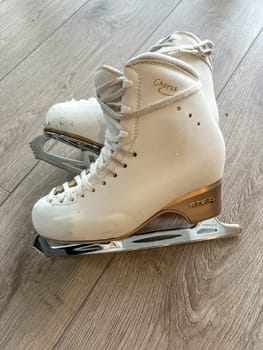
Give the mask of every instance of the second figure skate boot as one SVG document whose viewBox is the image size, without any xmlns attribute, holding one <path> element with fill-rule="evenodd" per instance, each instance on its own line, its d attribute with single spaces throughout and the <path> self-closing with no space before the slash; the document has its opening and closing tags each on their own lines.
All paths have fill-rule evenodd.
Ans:
<svg viewBox="0 0 263 350">
<path fill-rule="evenodd" d="M 91 163 L 98 155 L 104 141 L 106 122 L 103 117 L 103 113 L 99 104 L 93 97 L 88 100 L 82 100 L 78 101 L 74 100 L 57 104 L 50 108 L 47 114 L 44 127 L 44 134 L 36 137 L 31 143 L 31 147 L 37 159 L 41 159 L 56 166 L 75 173 L 80 173 L 83 168 L 89 168 Z M 193 34 L 188 32 L 176 32 L 163 39 L 150 48 L 150 52 L 159 52 L 173 57 L 187 63 L 198 72 L 207 100 L 210 105 L 211 113 L 213 118 L 218 121 L 218 112 L 214 92 L 212 72 L 211 57 L 213 49 L 213 43 L 208 40 L 201 40 Z M 48 153 L 44 151 L 44 145 L 50 138 L 54 138 L 78 148 L 83 151 L 83 161 L 71 159 Z M 157 79 L 156 84 L 160 83 Z"/>
<path fill-rule="evenodd" d="M 32 150 L 36 158 L 43 160 L 55 166 L 71 172 L 77 174 L 89 166 L 98 156 L 103 145 L 105 136 L 106 124 L 101 107 L 95 98 L 91 98 L 88 100 L 73 100 L 66 102 L 57 104 L 51 107 L 47 113 L 44 125 L 44 133 L 36 137 L 30 144 Z M 44 150 L 45 143 L 50 139 L 54 139 L 72 146 L 83 151 L 83 160 L 68 158 L 50 153 Z"/>
<path fill-rule="evenodd" d="M 211 106 L 204 91 L 197 71 L 181 60 L 160 53 L 146 53 L 131 60 L 125 65 L 124 74 L 108 66 L 103 66 L 97 71 L 96 78 L 97 97 L 102 107 L 108 125 L 104 146 L 98 158 L 88 171 L 84 171 L 71 182 L 54 189 L 35 204 L 32 214 L 33 224 L 39 235 L 34 246 L 47 255 L 88 254 L 146 248 L 187 242 L 204 240 L 232 235 L 240 232 L 238 225 L 221 224 L 215 217 L 221 212 L 221 183 L 223 174 L 225 155 L 224 141 L 218 124 L 212 114 Z M 185 229 L 157 232 L 138 236 L 135 232 L 149 221 L 164 213 L 180 214 L 194 227 Z"/>
</svg>

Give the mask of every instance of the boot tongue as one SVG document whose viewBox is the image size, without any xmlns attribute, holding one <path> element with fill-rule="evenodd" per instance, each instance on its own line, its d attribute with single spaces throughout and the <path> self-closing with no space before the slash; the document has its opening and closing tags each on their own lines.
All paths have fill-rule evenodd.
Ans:
<svg viewBox="0 0 263 350">
<path fill-rule="evenodd" d="M 114 84 L 113 86 L 107 87 L 101 89 L 102 86 L 111 81 L 119 77 L 123 76 L 122 72 L 114 68 L 109 66 L 103 65 L 96 70 L 95 77 L 95 87 L 97 91 L 98 98 L 104 101 L 109 98 L 111 102 L 116 103 L 120 103 L 121 101 L 121 97 L 120 97 L 114 100 L 110 97 L 122 87 L 122 81 L 118 84 Z M 107 130 L 106 133 L 112 135 L 117 135 L 118 131 L 112 122 L 107 118 L 106 121 L 107 126 Z M 116 108 L 112 107 L 110 108 L 114 109 Z M 105 111 L 104 112 L 106 115 Z"/>
<path fill-rule="evenodd" d="M 123 73 L 118 70 L 114 68 L 109 66 L 103 65 L 96 70 L 95 77 L 95 86 L 96 90 L 97 90 L 106 83 L 111 81 L 115 79 L 116 78 L 123 76 Z M 121 80 L 119 84 L 114 84 L 113 86 L 106 88 L 99 92 L 99 97 L 103 100 L 108 98 L 111 96 L 122 87 L 121 84 L 122 86 Z M 116 100 L 112 100 L 111 102 L 120 102 L 120 98 Z"/>
</svg>

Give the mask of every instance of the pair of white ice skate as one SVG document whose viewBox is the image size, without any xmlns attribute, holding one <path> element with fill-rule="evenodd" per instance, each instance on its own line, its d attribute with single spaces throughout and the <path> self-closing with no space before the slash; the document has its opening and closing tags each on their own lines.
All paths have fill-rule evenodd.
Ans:
<svg viewBox="0 0 263 350">
<path fill-rule="evenodd" d="M 39 235 L 35 242 L 35 247 L 46 255 L 74 255 L 102 253 L 156 247 L 223 237 L 237 234 L 241 231 L 238 225 L 223 224 L 215 217 L 221 212 L 221 180 L 223 175 L 225 156 L 225 145 L 218 123 L 218 112 L 214 93 L 211 60 L 213 44 L 210 40 L 201 41 L 193 33 L 177 32 L 160 41 L 147 52 L 129 60 L 125 65 L 123 72 L 108 66 L 103 66 L 96 70 L 95 81 L 97 99 L 72 101 L 55 105 L 47 113 L 43 135 L 38 136 L 32 141 L 31 146 L 37 158 L 42 159 L 54 165 L 79 174 L 72 181 L 54 189 L 35 204 L 32 214 L 33 224 Z M 145 224 L 166 212 L 179 215 L 188 222 L 187 227 L 148 233 L 137 233 Z M 84 161 L 79 161 L 46 153 L 43 148 L 44 144 L 50 137 L 67 143 L 84 151 Z"/>
</svg>

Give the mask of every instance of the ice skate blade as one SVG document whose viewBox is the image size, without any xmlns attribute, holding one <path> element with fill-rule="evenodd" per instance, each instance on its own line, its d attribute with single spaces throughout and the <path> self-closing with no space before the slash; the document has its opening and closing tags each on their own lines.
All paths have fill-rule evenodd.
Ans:
<svg viewBox="0 0 263 350">
<path fill-rule="evenodd" d="M 121 252 L 128 251 L 170 246 L 178 244 L 190 243 L 195 242 L 213 239 L 235 236 L 241 233 L 241 229 L 238 225 L 221 223 L 216 217 L 211 219 L 200 222 L 191 228 L 166 230 L 143 234 L 130 236 L 122 240 L 114 240 L 107 242 L 91 243 L 93 242 L 70 242 L 66 243 L 50 241 L 40 236 L 37 237 L 34 244 L 35 249 L 47 256 L 87 255 L 95 254 Z"/>
<path fill-rule="evenodd" d="M 64 132 L 63 134 L 54 129 L 45 129 L 44 134 L 44 135 L 48 137 L 64 143 L 68 145 L 72 146 L 82 151 L 89 151 L 94 155 L 99 155 L 101 149 L 103 145 L 101 145 L 90 140 L 85 138 L 82 138 L 76 135 L 69 133 Z"/>
<path fill-rule="evenodd" d="M 90 163 L 96 159 L 100 151 L 99 147 L 84 143 L 66 136 L 52 133 L 44 133 L 36 137 L 30 142 L 30 146 L 34 155 L 36 159 L 42 160 L 52 165 L 70 172 L 74 174 L 79 174 L 81 171 L 90 167 Z M 62 142 L 86 152 L 83 160 L 78 160 L 52 154 L 45 151 L 44 148 L 45 143 L 51 139 L 54 139 Z"/>
</svg>

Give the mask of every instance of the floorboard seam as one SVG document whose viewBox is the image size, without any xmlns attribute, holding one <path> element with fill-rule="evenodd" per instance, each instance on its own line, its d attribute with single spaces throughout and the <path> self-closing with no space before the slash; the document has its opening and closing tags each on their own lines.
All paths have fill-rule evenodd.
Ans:
<svg viewBox="0 0 263 350">
<path fill-rule="evenodd" d="M 221 89 L 218 93 L 217 96 L 218 99 L 219 97 L 226 87 L 239 67 L 240 66 L 247 55 L 258 38 L 261 34 L 263 29 L 263 27 L 262 27 L 249 46 L 247 50 L 243 55 L 241 59 L 233 70 L 233 71 Z"/>
<path fill-rule="evenodd" d="M 40 162 L 40 160 L 38 160 L 34 166 L 28 171 L 17 185 L 10 191 L 6 190 L 9 194 L 10 195 L 14 193 L 12 192 L 15 192 L 18 187 L 30 174 L 37 166 Z M 68 175 L 68 173 L 66 173 L 64 177 L 64 181 L 65 181 Z M 7 197 L 6 199 L 4 199 L 1 205 L 8 199 Z"/>
<path fill-rule="evenodd" d="M 34 165 L 33 166 L 24 176 L 19 182 L 19 183 L 15 185 L 15 187 L 11 190 L 10 191 L 5 189 L 3 189 L 9 193 L 9 196 L 14 192 L 15 192 L 15 191 L 18 187 L 35 168 L 40 162 L 41 161 L 36 161 L 38 162 Z M 1 204 L 2 206 L 4 203 L 9 197 L 8 197 L 6 198 L 5 198 Z M 0 187 L 2 188 L 1 185 Z"/>
<path fill-rule="evenodd" d="M 33 49 L 25 56 L 11 69 L 3 76 L 0 78 L 0 82 L 2 81 L 8 76 L 21 64 L 30 56 L 39 48 L 43 45 L 44 41 L 45 42 L 53 35 L 66 23 L 83 8 L 90 0 L 88 0 L 83 4 L 76 10 L 64 21 L 51 33 L 44 39 Z M 5 1 L 7 0 L 2 0 Z M 0 4 L 1 6 L 1 1 Z"/>
<path fill-rule="evenodd" d="M 12 193 L 11 192 L 7 190 L 7 189 L 2 186 L 0 186 L 0 188 L 2 191 L 7 193 L 8 194 Z"/>
</svg>

